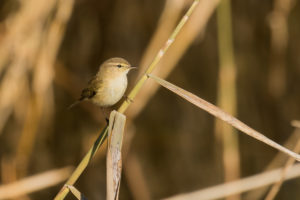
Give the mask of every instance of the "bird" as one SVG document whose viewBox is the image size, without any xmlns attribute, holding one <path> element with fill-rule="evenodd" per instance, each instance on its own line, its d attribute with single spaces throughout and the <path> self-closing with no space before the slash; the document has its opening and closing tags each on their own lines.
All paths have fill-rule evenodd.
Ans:
<svg viewBox="0 0 300 200">
<path fill-rule="evenodd" d="M 131 66 L 128 61 L 122 58 L 116 57 L 107 60 L 103 62 L 100 66 L 98 71 L 96 75 L 91 78 L 87 85 L 82 91 L 79 99 L 69 106 L 69 109 L 73 107 L 82 101 L 89 100 L 93 103 L 102 108 L 110 107 L 114 105 L 123 97 L 125 92 L 127 88 L 128 82 L 127 75 L 130 70 L 137 68 Z"/>
</svg>

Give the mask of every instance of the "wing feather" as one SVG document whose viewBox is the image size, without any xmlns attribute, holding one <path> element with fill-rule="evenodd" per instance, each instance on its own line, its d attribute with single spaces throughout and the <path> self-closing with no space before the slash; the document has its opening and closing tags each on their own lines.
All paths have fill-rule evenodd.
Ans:
<svg viewBox="0 0 300 200">
<path fill-rule="evenodd" d="M 85 99 L 89 99 L 96 95 L 97 92 L 100 87 L 101 89 L 102 83 L 104 81 L 100 80 L 97 76 L 95 76 L 88 82 L 88 86 L 84 89 L 83 90 L 81 94 L 81 96 L 79 100 L 81 101 Z"/>
</svg>

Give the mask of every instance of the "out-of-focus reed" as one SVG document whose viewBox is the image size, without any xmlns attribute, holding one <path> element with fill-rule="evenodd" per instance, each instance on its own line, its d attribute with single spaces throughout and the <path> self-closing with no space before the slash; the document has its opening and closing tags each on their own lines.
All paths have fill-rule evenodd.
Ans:
<svg viewBox="0 0 300 200">
<path fill-rule="evenodd" d="M 54 107 L 53 87 L 52 87 L 54 72 L 53 66 L 64 34 L 66 25 L 71 15 L 74 2 L 73 0 L 30 0 L 26 1 L 19 1 L 16 10 L 10 10 L 2 25 L 4 31 L 1 32 L 0 49 L 0 71 L 1 75 L 0 90 L 0 134 L 8 123 L 12 123 L 16 125 L 15 134 L 19 139 L 14 142 L 13 152 L 9 159 L 14 161 L 6 163 L 16 163 L 10 167 L 10 173 L 15 173 L 14 180 L 5 180 L 10 182 L 25 176 L 28 172 L 29 164 L 36 142 L 37 134 L 40 129 L 47 127 L 47 124 L 51 123 Z M 10 116 L 13 122 L 9 122 Z M 6 162 L 4 159 L 0 162 Z"/>
<path fill-rule="evenodd" d="M 234 54 L 232 28 L 231 5 L 231 0 L 224 0 L 220 2 L 217 11 L 218 41 L 219 62 L 218 81 L 218 95 L 217 106 L 234 116 L 236 116 L 237 113 L 236 109 L 237 105 L 236 82 L 236 76 L 237 72 L 234 59 L 235 59 Z M 239 179 L 240 177 L 240 160 L 239 145 L 238 136 L 236 130 L 231 126 L 217 119 L 216 118 L 215 124 L 216 138 L 217 142 L 220 146 L 221 152 L 220 152 L 223 163 L 224 181 L 227 182 Z M 238 194 L 234 196 L 228 197 L 225 199 L 232 200 L 237 200 L 241 198 Z"/>
</svg>

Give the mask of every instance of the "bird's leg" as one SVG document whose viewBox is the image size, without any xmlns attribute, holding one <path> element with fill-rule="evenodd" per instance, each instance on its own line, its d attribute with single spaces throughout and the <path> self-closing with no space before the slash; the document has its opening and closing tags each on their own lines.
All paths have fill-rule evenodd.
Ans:
<svg viewBox="0 0 300 200">
<path fill-rule="evenodd" d="M 106 113 L 106 112 L 105 108 L 101 107 L 102 114 L 103 114 L 107 123 L 108 126 L 109 123 L 109 119 Z"/>
<path fill-rule="evenodd" d="M 81 100 L 78 100 L 76 101 L 69 106 L 68 107 L 67 109 L 69 110 L 81 102 Z"/>
</svg>

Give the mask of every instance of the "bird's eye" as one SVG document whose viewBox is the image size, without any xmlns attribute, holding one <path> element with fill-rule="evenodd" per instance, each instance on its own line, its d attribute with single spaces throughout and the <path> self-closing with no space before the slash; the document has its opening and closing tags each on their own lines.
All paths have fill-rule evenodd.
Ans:
<svg viewBox="0 0 300 200">
<path fill-rule="evenodd" d="M 117 67 L 120 68 L 123 66 L 120 64 L 118 64 Z"/>
</svg>

